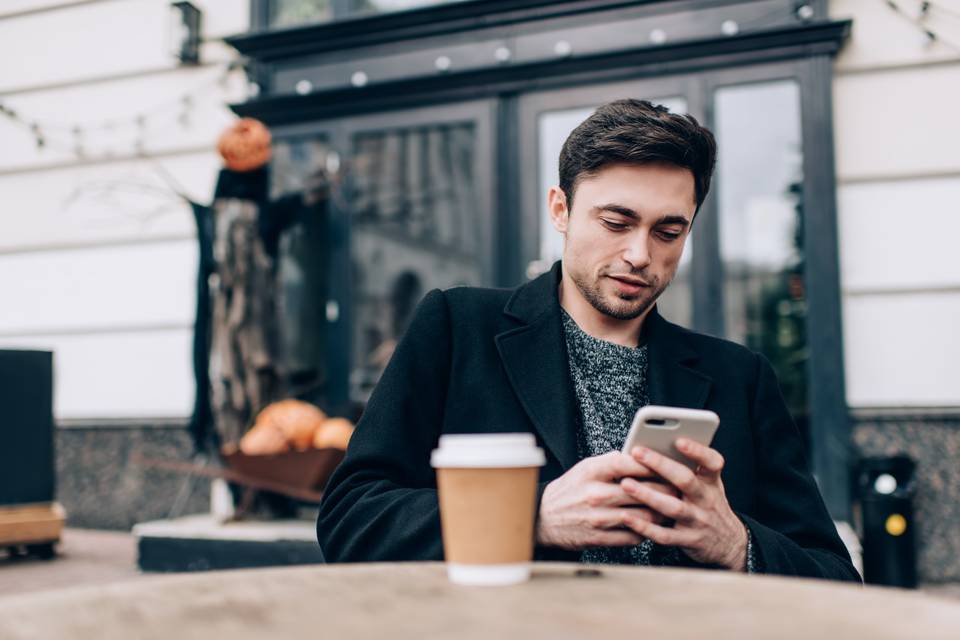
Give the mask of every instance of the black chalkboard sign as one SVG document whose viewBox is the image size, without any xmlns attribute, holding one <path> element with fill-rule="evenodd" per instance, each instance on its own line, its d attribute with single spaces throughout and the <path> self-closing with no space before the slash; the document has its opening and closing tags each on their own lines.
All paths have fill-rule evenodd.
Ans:
<svg viewBox="0 0 960 640">
<path fill-rule="evenodd" d="M 52 502 L 55 494 L 54 427 L 52 407 L 53 382 L 52 377 L 53 353 L 45 351 L 13 350 L 0 350 L 0 505 Z"/>
</svg>

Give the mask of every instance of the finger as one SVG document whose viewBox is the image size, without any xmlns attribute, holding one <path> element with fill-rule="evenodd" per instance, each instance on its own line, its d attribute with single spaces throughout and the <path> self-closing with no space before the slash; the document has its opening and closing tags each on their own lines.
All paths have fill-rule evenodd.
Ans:
<svg viewBox="0 0 960 640">
<path fill-rule="evenodd" d="M 636 519 L 631 521 L 628 525 L 631 530 L 643 538 L 647 538 L 658 544 L 667 546 L 690 547 L 693 545 L 694 539 L 692 532 L 688 529 L 667 528 L 641 519 Z"/>
<path fill-rule="evenodd" d="M 609 508 L 627 506 L 631 506 L 637 504 L 636 500 L 626 493 L 620 485 L 609 482 L 592 482 L 584 501 L 586 505 L 593 508 Z"/>
<path fill-rule="evenodd" d="M 687 522 L 694 518 L 694 506 L 672 495 L 653 488 L 650 483 L 641 483 L 629 478 L 621 481 L 621 485 L 626 493 L 641 503 L 665 517 L 680 522 Z"/>
<path fill-rule="evenodd" d="M 652 491 L 677 498 L 682 498 L 680 491 L 674 486 L 664 482 L 631 478 L 626 478 L 618 480 L 617 484 L 606 484 L 615 488 L 617 494 L 613 501 L 604 506 L 643 506 L 643 504 L 625 490 L 621 483 L 628 479 L 634 482 L 638 482 Z"/>
<path fill-rule="evenodd" d="M 704 470 L 713 475 L 718 475 L 723 469 L 725 462 L 723 456 L 716 450 L 707 446 L 687 438 L 679 438 L 675 443 L 676 448 L 684 455 L 690 459 L 698 463 Z"/>
<path fill-rule="evenodd" d="M 603 509 L 598 509 L 591 511 L 587 518 L 587 524 L 594 529 L 605 530 L 621 529 L 627 526 L 627 521 L 636 519 L 651 521 L 656 518 L 656 514 L 647 508 L 639 507 L 635 508 Z"/>
<path fill-rule="evenodd" d="M 673 497 L 680 498 L 681 494 L 677 488 L 670 484 L 662 481 L 642 480 L 641 483 L 650 489 Z"/>
<path fill-rule="evenodd" d="M 594 465 L 593 472 L 595 478 L 604 481 L 609 481 L 626 477 L 650 477 L 654 475 L 650 468 L 642 464 L 632 456 L 617 451 L 613 451 L 591 459 Z"/>
<path fill-rule="evenodd" d="M 693 499 L 699 499 L 702 494 L 702 487 L 700 479 L 686 466 L 667 457 L 657 452 L 644 447 L 636 447 L 631 452 L 638 462 L 652 470 L 681 491 L 682 494 Z"/>
</svg>

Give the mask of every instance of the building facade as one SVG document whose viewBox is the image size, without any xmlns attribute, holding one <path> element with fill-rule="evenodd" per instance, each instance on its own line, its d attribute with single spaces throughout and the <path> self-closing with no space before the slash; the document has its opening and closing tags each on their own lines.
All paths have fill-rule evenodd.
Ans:
<svg viewBox="0 0 960 640">
<path fill-rule="evenodd" d="M 124 525 L 123 517 L 97 515 L 86 486 L 117 494 L 135 519 L 164 515 L 179 480 L 129 463 L 130 450 L 189 456 L 183 422 L 192 401 L 189 349 L 196 252 L 189 208 L 171 189 L 200 201 L 211 198 L 218 162 L 211 145 L 233 111 L 266 121 L 276 138 L 271 187 L 274 195 L 295 192 L 321 173 L 334 185 L 326 219 L 294 226 L 282 237 L 277 279 L 284 298 L 287 370 L 323 383 L 301 394 L 339 414 L 362 406 L 418 298 L 431 288 L 461 285 L 513 286 L 544 270 L 561 250 L 543 209 L 562 140 L 596 105 L 621 97 L 645 98 L 694 115 L 716 133 L 721 151 L 714 188 L 698 220 L 677 279 L 660 305 L 665 316 L 685 325 L 747 344 L 773 361 L 792 412 L 808 441 L 811 464 L 836 520 L 851 519 L 851 466 L 861 454 L 907 452 L 919 461 L 918 518 L 921 573 L 926 581 L 960 580 L 958 543 L 948 533 L 959 522 L 960 388 L 960 266 L 949 245 L 960 184 L 959 129 L 949 116 L 960 111 L 960 21 L 952 21 L 951 3 L 900 2 L 759 0 L 559 1 L 476 0 L 441 1 L 265 0 L 193 3 L 203 10 L 204 38 L 200 65 L 179 65 L 164 48 L 165 1 L 24 3 L 0 15 L 0 46 L 26 62 L 3 74 L 2 103 L 19 117 L 1 120 L 0 183 L 19 215 L 5 217 L 0 258 L 0 291 L 17 303 L 0 325 L 0 344 L 55 349 L 62 493 L 78 523 Z M 40 34 L 75 33 L 50 60 L 23 55 Z M 103 47 L 90 46 L 89 34 L 104 32 Z M 35 120 L 51 140 L 39 147 Z"/>
</svg>

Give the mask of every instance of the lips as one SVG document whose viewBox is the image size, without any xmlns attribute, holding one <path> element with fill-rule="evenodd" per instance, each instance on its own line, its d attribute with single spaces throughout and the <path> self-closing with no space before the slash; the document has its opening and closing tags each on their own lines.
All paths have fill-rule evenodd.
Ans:
<svg viewBox="0 0 960 640">
<path fill-rule="evenodd" d="M 650 288 L 650 285 L 645 281 L 637 278 L 621 276 L 612 276 L 609 277 L 613 282 L 620 295 L 625 297 L 632 298 L 638 296 L 643 295 L 644 290 Z"/>
<path fill-rule="evenodd" d="M 636 287 L 651 287 L 650 283 L 638 278 L 630 277 L 632 276 L 614 275 L 609 275 L 607 276 L 619 282 Z"/>
</svg>

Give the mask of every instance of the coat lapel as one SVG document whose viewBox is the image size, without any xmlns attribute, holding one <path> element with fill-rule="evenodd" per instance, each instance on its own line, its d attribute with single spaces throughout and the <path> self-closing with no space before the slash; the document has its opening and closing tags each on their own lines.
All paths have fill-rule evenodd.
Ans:
<svg viewBox="0 0 960 640">
<path fill-rule="evenodd" d="M 578 462 L 577 443 L 577 418 L 579 411 L 570 377 L 565 338 L 563 332 L 557 288 L 560 278 L 560 263 L 556 262 L 550 272 L 517 289 L 506 305 L 503 313 L 520 321 L 522 325 L 496 336 L 495 341 L 508 378 L 525 411 L 533 423 L 543 443 L 553 454 L 566 470 Z M 662 318 L 655 307 L 645 321 L 644 334 L 649 345 L 649 395 L 651 404 L 699 409 L 705 406 L 712 384 L 711 378 L 689 366 L 699 357 L 684 339 L 685 331 Z"/>
<path fill-rule="evenodd" d="M 548 448 L 564 469 L 572 467 L 578 460 L 576 440 L 578 408 L 574 398 L 556 288 L 559 281 L 559 262 L 552 270 L 517 290 L 505 306 L 504 313 L 522 322 L 522 326 L 497 335 L 495 341 L 508 378 L 522 406 L 534 425 L 544 446 Z"/>
<path fill-rule="evenodd" d="M 648 342 L 650 368 L 648 374 L 650 403 L 656 405 L 700 409 L 705 406 L 712 384 L 712 379 L 688 365 L 697 359 L 698 355 L 684 340 L 684 330 L 664 320 L 655 307 L 645 321 L 645 333 Z"/>
</svg>

